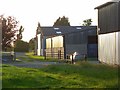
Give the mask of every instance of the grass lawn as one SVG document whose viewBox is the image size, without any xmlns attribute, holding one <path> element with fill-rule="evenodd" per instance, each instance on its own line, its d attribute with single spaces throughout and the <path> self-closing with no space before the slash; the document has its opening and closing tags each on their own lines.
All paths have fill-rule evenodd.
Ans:
<svg viewBox="0 0 120 90">
<path fill-rule="evenodd" d="M 2 76 L 3 82 L 3 88 L 117 88 L 118 86 L 118 69 L 117 67 L 113 67 L 104 65 L 99 65 L 91 64 L 84 62 L 80 62 L 80 63 L 73 65 L 68 64 L 62 65 L 54 65 L 48 66 L 44 68 L 37 69 L 33 68 L 22 68 L 8 65 L 4 64 L 2 66 L 2 72 L 3 78 Z"/>
<path fill-rule="evenodd" d="M 45 60 L 45 57 L 43 56 L 38 56 L 33 54 L 35 53 L 30 52 L 25 54 L 27 56 L 21 56 L 16 58 L 18 61 L 19 59 L 22 60 L 29 62 L 32 62 L 36 60 L 39 61 L 45 61 L 45 62 L 48 61 L 58 61 L 58 59 L 48 58 Z"/>
</svg>

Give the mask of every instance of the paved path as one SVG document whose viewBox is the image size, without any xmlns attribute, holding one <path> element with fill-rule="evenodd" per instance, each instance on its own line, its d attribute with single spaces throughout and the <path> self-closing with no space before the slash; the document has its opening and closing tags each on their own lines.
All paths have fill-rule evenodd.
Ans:
<svg viewBox="0 0 120 90">
<path fill-rule="evenodd" d="M 15 65 L 13 66 L 23 67 L 36 68 L 40 68 L 50 65 L 58 65 L 63 64 L 65 63 L 53 62 L 49 62 L 35 61 L 34 60 L 31 62 L 29 62 L 21 60 L 18 62 L 19 61 L 12 62 L 14 61 L 10 62 L 3 62 L 3 65 L 5 63 L 6 64 Z M 24 54 L 26 53 L 16 53 L 16 58 L 19 57 L 23 56 L 21 57 L 28 57 Z M 86 61 L 92 64 L 99 64 L 99 61 Z"/>
<path fill-rule="evenodd" d="M 40 68 L 50 65 L 59 65 L 63 63 L 55 62 L 40 62 L 42 61 L 36 62 L 37 61 L 33 62 L 13 62 L 11 63 L 3 62 L 3 64 L 7 64 L 16 66 L 20 67 L 24 67 L 35 68 Z"/>
<path fill-rule="evenodd" d="M 56 62 L 49 62 L 35 61 L 29 62 L 21 60 L 19 61 L 12 61 L 8 62 L 10 61 L 6 62 L 3 62 L 3 64 L 7 64 L 16 66 L 20 67 L 24 67 L 35 68 L 41 68 L 49 65 L 53 65 L 57 64 L 57 65 L 62 63 Z M 23 56 L 21 57 L 28 57 L 24 54 L 26 53 L 18 53 L 17 51 L 16 56 L 16 58 Z"/>
<path fill-rule="evenodd" d="M 16 57 L 25 56 L 25 53 L 20 52 L 16 52 Z"/>
</svg>

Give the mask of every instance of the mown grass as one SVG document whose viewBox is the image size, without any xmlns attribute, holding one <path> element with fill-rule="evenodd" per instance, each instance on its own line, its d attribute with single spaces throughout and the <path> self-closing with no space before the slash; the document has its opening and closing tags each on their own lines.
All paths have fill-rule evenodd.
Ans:
<svg viewBox="0 0 120 90">
<path fill-rule="evenodd" d="M 28 57 L 29 58 L 37 60 L 44 60 L 44 57 L 42 56 L 33 55 L 35 54 L 31 52 L 32 53 L 26 53 L 26 54 Z"/>
<path fill-rule="evenodd" d="M 105 65 L 100 65 L 90 64 L 85 62 L 81 62 L 81 63 L 74 65 L 67 64 L 61 65 L 54 65 L 48 66 L 44 68 L 39 69 L 29 68 L 23 68 L 7 65 L 5 64 L 1 67 L 3 67 L 3 73 L 2 71 L 3 77 L 3 88 L 48 88 L 46 89 L 50 88 L 54 89 L 55 88 L 92 88 L 118 88 L 118 69 L 117 67 L 113 67 Z"/>
<path fill-rule="evenodd" d="M 35 53 L 30 52 L 28 53 L 26 53 L 25 56 L 20 56 L 16 58 L 19 60 L 21 60 L 29 62 L 38 61 L 46 61 L 44 62 L 49 61 L 51 62 L 52 61 L 58 61 L 58 59 L 48 58 L 44 59 L 46 58 L 43 56 L 38 56 L 33 54 Z"/>
</svg>

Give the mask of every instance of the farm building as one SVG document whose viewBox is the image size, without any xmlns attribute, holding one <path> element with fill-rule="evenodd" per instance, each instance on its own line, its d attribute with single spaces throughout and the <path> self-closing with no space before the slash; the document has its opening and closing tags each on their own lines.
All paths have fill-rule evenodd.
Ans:
<svg viewBox="0 0 120 90">
<path fill-rule="evenodd" d="M 99 61 L 104 63 L 111 64 L 115 65 L 116 64 L 118 65 L 120 61 L 120 0 L 113 0 L 111 1 L 110 1 L 106 3 L 95 8 L 96 9 L 98 9 L 98 55 Z"/>
<path fill-rule="evenodd" d="M 60 26 L 56 27 L 40 27 L 38 31 L 37 38 L 37 55 L 40 55 L 50 57 L 58 58 L 59 55 L 61 59 L 63 59 L 67 58 L 67 57 L 75 52 L 78 52 L 80 54 L 85 54 L 89 56 L 90 57 L 97 57 L 98 55 L 97 37 L 97 27 L 95 26 Z"/>
</svg>

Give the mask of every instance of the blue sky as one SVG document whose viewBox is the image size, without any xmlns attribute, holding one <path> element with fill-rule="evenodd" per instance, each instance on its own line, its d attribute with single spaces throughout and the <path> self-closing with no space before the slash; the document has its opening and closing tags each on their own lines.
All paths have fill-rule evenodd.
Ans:
<svg viewBox="0 0 120 90">
<path fill-rule="evenodd" d="M 0 15 L 3 14 L 12 16 L 16 17 L 16 18 L 25 29 L 25 31 L 23 33 L 23 40 L 28 41 L 32 38 L 35 37 L 36 27 L 37 29 L 37 23 L 40 22 L 41 26 L 52 26 L 53 24 L 59 16 L 60 17 L 65 16 L 69 18 L 70 24 L 73 26 L 77 26 L 82 25 L 83 21 L 83 20 L 91 18 L 93 21 L 92 25 L 97 25 L 97 10 L 94 10 L 95 7 L 105 2 L 110 1 L 108 0 L 0 0 Z"/>
</svg>

